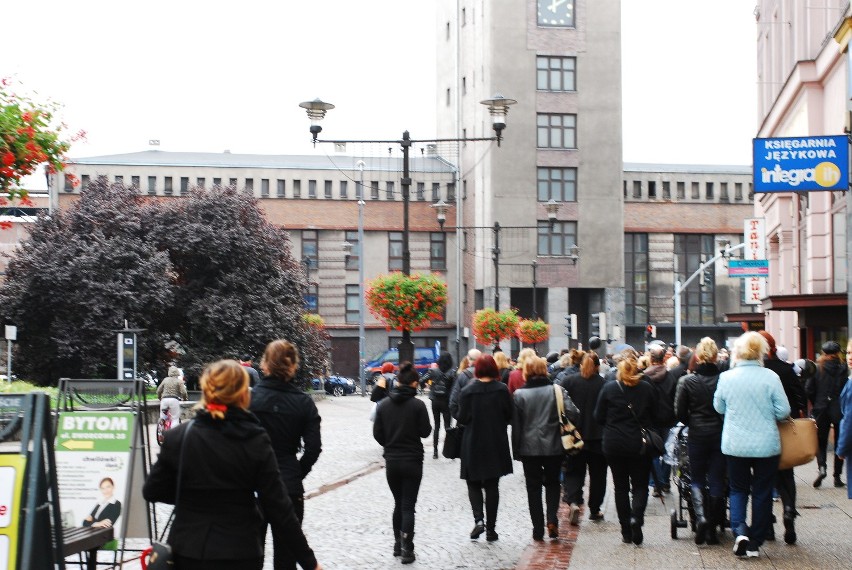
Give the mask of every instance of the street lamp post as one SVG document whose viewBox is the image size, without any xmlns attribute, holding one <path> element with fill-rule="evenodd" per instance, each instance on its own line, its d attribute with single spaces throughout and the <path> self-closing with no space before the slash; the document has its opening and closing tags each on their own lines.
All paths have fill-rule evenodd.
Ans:
<svg viewBox="0 0 852 570">
<path fill-rule="evenodd" d="M 328 110 L 334 109 L 334 105 L 317 99 L 300 103 L 300 107 L 305 109 L 311 122 L 310 130 L 313 143 L 352 144 L 362 143 L 373 144 L 400 144 L 403 156 L 403 172 L 401 180 L 403 206 L 402 259 L 402 273 L 406 276 L 410 275 L 409 220 L 409 203 L 411 182 L 409 152 L 413 143 L 496 141 L 499 147 L 502 140 L 502 132 L 505 128 L 509 106 L 518 103 L 514 100 L 506 98 L 498 94 L 492 98 L 479 102 L 487 107 L 492 118 L 492 127 L 495 133 L 495 137 L 482 137 L 418 140 L 411 139 L 408 131 L 403 132 L 402 139 L 396 140 L 319 140 L 318 136 L 322 129 L 319 123 L 325 116 Z M 411 338 L 411 331 L 405 327 L 402 331 L 402 339 L 399 345 L 399 361 L 414 361 L 414 347 Z"/>
<path fill-rule="evenodd" d="M 359 300 L 359 377 L 362 397 L 366 397 L 366 374 L 364 369 L 366 364 L 365 351 L 365 317 L 364 294 L 364 211 L 365 202 L 363 198 L 364 188 L 364 170 L 365 164 L 363 160 L 359 160 L 357 164 L 360 171 L 360 184 L 358 194 L 358 231 L 359 255 L 358 264 L 359 286 L 358 290 Z"/>
</svg>

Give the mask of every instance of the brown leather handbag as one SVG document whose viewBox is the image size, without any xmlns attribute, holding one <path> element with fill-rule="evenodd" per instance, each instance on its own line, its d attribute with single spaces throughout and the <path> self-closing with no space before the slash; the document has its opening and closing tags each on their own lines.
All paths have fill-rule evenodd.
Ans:
<svg viewBox="0 0 852 570">
<path fill-rule="evenodd" d="M 779 470 L 783 470 L 809 463 L 814 459 L 818 450 L 817 433 L 817 426 L 815 420 L 811 418 L 787 418 L 777 423 L 781 442 L 781 452 L 779 464 Z"/>
</svg>

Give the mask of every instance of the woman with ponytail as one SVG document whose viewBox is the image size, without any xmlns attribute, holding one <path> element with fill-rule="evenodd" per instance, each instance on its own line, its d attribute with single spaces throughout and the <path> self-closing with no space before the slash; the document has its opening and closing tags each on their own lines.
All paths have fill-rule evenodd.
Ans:
<svg viewBox="0 0 852 570">
<path fill-rule="evenodd" d="M 167 432 L 159 456 L 143 486 L 143 496 L 147 501 L 175 504 L 175 516 L 168 539 L 174 553 L 177 570 L 257 569 L 263 568 L 264 542 L 267 522 L 271 524 L 274 538 L 293 551 L 302 569 L 320 568 L 302 532 L 292 503 L 284 490 L 269 437 L 254 415 L 247 411 L 250 399 L 248 374 L 237 361 L 222 360 L 207 366 L 200 380 L 203 395 L 195 419 Z"/>
<path fill-rule="evenodd" d="M 642 453 L 642 428 L 648 430 L 655 422 L 655 390 L 640 370 L 635 354 L 629 353 L 619 362 L 616 382 L 606 382 L 600 392 L 594 414 L 596 421 L 603 425 L 602 450 L 613 477 L 616 508 L 621 528 L 623 542 L 639 545 L 643 542 L 643 531 L 644 515 L 648 499 L 648 488 L 652 455 Z"/>
</svg>

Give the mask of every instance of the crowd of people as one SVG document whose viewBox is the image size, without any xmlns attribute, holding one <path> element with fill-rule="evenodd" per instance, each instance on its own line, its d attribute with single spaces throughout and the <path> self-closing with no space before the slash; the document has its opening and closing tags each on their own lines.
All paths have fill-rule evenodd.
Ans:
<svg viewBox="0 0 852 570">
<path fill-rule="evenodd" d="M 500 350 L 491 356 L 472 348 L 455 368 L 451 354 L 442 352 L 436 366 L 421 377 L 410 361 L 388 367 L 373 389 L 373 437 L 383 449 L 387 482 L 393 501 L 393 553 L 404 564 L 414 562 L 415 506 L 423 475 L 424 439 L 431 435 L 433 458 L 439 458 L 440 430 L 460 438 L 460 477 L 466 483 L 473 522 L 470 538 L 496 542 L 501 477 L 513 472 L 513 460 L 520 462 L 524 474 L 533 541 L 559 538 L 559 500 L 569 504 L 568 523 L 578 525 L 584 505 L 590 522 L 602 521 L 607 476 L 611 472 L 616 510 L 623 542 L 641 546 L 647 498 L 671 493 L 671 465 L 661 459 L 662 445 L 677 423 L 688 428 L 689 498 L 694 516 L 695 544 L 718 544 L 729 519 L 737 557 L 757 557 L 765 540 L 774 540 L 773 495 L 783 502 L 784 541 L 795 544 L 796 488 L 792 469 L 779 470 L 780 440 L 777 421 L 811 414 L 818 426 L 817 476 L 812 485 L 819 488 L 827 476 L 828 436 L 834 432 L 833 483 L 842 488 L 842 461 L 852 450 L 852 382 L 848 382 L 850 362 L 842 362 L 837 342 L 825 342 L 816 364 L 786 362 L 787 351 L 766 331 L 745 333 L 735 341 L 730 355 L 706 337 L 693 348 L 650 343 L 642 355 L 630 346 L 603 359 L 595 351 L 568 350 L 542 358 L 531 349 L 523 349 L 514 364 Z M 194 420 L 168 432 L 142 492 L 147 500 L 175 504 L 175 516 L 169 539 L 179 568 L 262 568 L 267 524 L 272 528 L 275 568 L 320 568 L 300 528 L 304 512 L 304 480 L 321 453 L 320 417 L 312 398 L 293 383 L 299 361 L 297 347 L 283 339 L 268 344 L 260 364 L 262 377 L 254 382 L 246 369 L 249 357 L 209 364 L 201 378 L 202 397 Z M 583 446 L 566 455 L 561 435 L 567 421 L 581 433 Z M 433 418 L 418 391 L 425 382 Z M 745 520 L 750 499 L 752 521 Z M 852 362 L 852 341 L 846 356 Z"/>
</svg>

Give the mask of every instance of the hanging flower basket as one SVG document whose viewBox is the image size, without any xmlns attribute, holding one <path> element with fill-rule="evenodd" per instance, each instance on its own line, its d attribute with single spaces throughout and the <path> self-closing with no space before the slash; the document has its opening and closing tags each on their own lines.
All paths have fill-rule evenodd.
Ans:
<svg viewBox="0 0 852 570">
<path fill-rule="evenodd" d="M 529 319 L 520 319 L 517 329 L 517 336 L 522 343 L 527 344 L 537 344 L 546 341 L 549 337 L 550 329 L 550 325 L 540 319 L 535 320 Z"/>
<path fill-rule="evenodd" d="M 406 276 L 399 271 L 386 275 L 382 275 L 368 282 L 365 297 L 366 303 L 371 313 L 389 329 L 416 331 L 429 327 L 430 321 L 441 319 L 447 300 L 447 284 L 436 275 L 432 274 Z"/>
<path fill-rule="evenodd" d="M 473 330 L 474 336 L 477 342 L 484 345 L 498 344 L 500 340 L 510 338 L 515 336 L 519 320 L 515 309 L 509 309 L 498 312 L 492 308 L 487 308 L 475 312 L 473 316 Z"/>
<path fill-rule="evenodd" d="M 64 125 L 54 125 L 55 104 L 38 104 L 26 97 L 12 91 L 12 82 L 7 78 L 0 78 L 0 190 L 11 199 L 18 197 L 24 198 L 26 194 L 19 186 L 23 177 L 34 173 L 39 164 L 47 162 L 50 172 L 60 171 L 64 169 L 65 153 L 69 150 L 71 143 L 84 137 L 85 133 L 81 131 L 75 135 L 66 139 L 63 135 Z"/>
<path fill-rule="evenodd" d="M 325 325 L 324 319 L 318 314 L 314 313 L 306 313 L 302 315 L 303 321 L 307 324 L 314 327 L 319 329 L 323 329 Z"/>
</svg>

